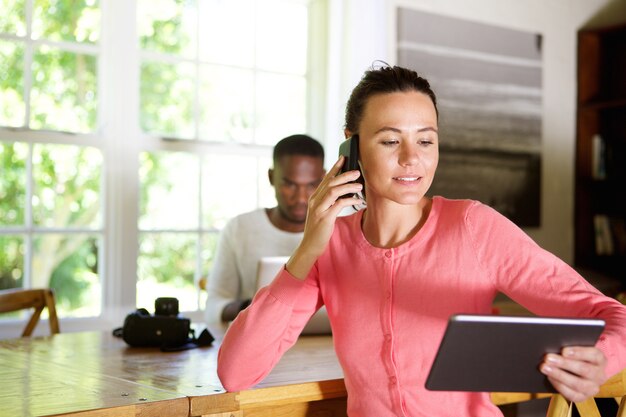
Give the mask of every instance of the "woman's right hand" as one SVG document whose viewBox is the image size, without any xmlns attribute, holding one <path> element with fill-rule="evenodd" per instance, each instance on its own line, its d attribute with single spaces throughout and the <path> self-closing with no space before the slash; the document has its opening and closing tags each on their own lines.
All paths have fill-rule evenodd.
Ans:
<svg viewBox="0 0 626 417">
<path fill-rule="evenodd" d="M 357 197 L 351 197 L 339 198 L 344 194 L 354 194 L 361 191 L 362 187 L 360 183 L 353 182 L 360 176 L 360 172 L 355 170 L 339 174 L 345 158 L 342 155 L 325 176 L 309 199 L 303 239 L 287 263 L 287 270 L 297 278 L 304 279 L 317 259 L 325 250 L 333 231 L 336 218 L 345 207 L 361 204 L 362 200 Z"/>
</svg>

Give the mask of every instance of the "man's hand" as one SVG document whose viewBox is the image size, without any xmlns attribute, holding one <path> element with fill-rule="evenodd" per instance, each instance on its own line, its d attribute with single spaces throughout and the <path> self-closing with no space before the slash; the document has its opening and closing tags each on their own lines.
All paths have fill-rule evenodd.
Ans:
<svg viewBox="0 0 626 417">
<path fill-rule="evenodd" d="M 605 372 L 606 362 L 606 358 L 601 350 L 594 347 L 567 347 L 562 350 L 560 355 L 551 353 L 546 355 L 543 362 L 540 366 L 540 371 L 547 376 L 553 387 L 567 399 L 574 402 L 581 402 L 597 394 L 601 385 L 607 380 Z"/>
<path fill-rule="evenodd" d="M 224 308 L 222 312 L 221 319 L 224 322 L 229 322 L 234 320 L 239 313 L 250 305 L 251 301 L 250 298 L 246 300 L 234 300 L 227 304 Z"/>
</svg>

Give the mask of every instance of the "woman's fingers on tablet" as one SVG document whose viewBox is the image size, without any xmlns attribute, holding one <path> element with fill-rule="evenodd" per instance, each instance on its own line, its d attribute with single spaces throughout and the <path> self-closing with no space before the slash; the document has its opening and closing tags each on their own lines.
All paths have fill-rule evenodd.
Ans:
<svg viewBox="0 0 626 417">
<path fill-rule="evenodd" d="M 575 402 L 579 402 L 595 395 L 599 390 L 600 385 L 605 382 L 606 378 L 605 373 L 606 359 L 603 353 L 598 349 L 594 347 L 569 347 L 564 349 L 560 354 L 547 354 L 544 360 L 540 367 L 541 372 L 546 375 L 554 387 L 558 391 L 568 399 Z"/>
</svg>

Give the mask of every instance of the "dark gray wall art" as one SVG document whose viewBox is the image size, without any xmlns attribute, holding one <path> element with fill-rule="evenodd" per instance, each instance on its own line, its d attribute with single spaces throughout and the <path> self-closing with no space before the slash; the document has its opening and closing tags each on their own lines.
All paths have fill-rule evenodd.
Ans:
<svg viewBox="0 0 626 417">
<path fill-rule="evenodd" d="M 430 194 L 454 198 L 470 198 L 479 200 L 493 207 L 521 227 L 536 227 L 540 225 L 541 105 L 541 38 L 538 34 L 515 30 L 403 8 L 398 8 L 397 65 L 412 68 L 429 80 L 438 98 L 439 118 L 440 162 Z"/>
</svg>

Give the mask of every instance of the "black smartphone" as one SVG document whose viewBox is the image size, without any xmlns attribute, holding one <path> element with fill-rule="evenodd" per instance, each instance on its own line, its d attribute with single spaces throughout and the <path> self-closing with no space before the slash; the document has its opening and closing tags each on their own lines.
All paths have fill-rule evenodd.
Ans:
<svg viewBox="0 0 626 417">
<path fill-rule="evenodd" d="M 352 170 L 358 170 L 359 168 L 358 162 L 359 154 L 359 135 L 354 135 L 346 140 L 340 145 L 339 150 L 339 155 L 343 155 L 345 158 L 344 163 L 341 170 L 341 173 L 346 172 Z"/>
<path fill-rule="evenodd" d="M 358 158 L 359 159 L 359 135 L 354 135 L 346 140 L 340 145 L 339 150 L 339 155 L 343 155 L 345 157 L 343 165 L 341 169 L 341 173 L 353 170 L 359 170 Z M 354 194 L 345 194 L 339 198 L 349 198 L 354 196 Z"/>
</svg>

